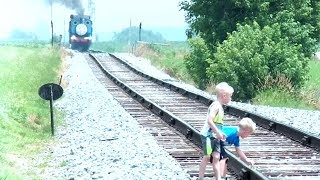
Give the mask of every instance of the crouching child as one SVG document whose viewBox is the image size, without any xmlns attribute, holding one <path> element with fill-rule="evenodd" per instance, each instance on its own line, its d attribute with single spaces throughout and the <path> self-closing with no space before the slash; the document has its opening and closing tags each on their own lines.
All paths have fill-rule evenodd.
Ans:
<svg viewBox="0 0 320 180">
<path fill-rule="evenodd" d="M 220 155 L 221 160 L 220 161 L 220 172 L 222 177 L 226 177 L 227 167 L 227 163 L 228 159 L 227 155 L 225 151 L 225 147 L 223 146 L 229 146 L 234 145 L 237 154 L 240 158 L 240 159 L 252 167 L 254 164 L 253 160 L 247 158 L 247 157 L 242 151 L 240 147 L 240 138 L 243 139 L 254 133 L 256 128 L 256 124 L 249 118 L 244 118 L 240 120 L 238 127 L 236 126 L 224 126 L 222 132 L 226 135 L 226 139 L 224 143 L 220 145 L 221 150 Z"/>
</svg>

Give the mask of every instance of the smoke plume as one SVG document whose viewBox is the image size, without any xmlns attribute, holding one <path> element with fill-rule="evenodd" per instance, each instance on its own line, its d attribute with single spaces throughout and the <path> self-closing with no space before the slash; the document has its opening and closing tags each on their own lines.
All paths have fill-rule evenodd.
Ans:
<svg viewBox="0 0 320 180">
<path fill-rule="evenodd" d="M 61 4 L 68 8 L 69 8 L 76 11 L 77 14 L 82 15 L 84 14 L 84 10 L 81 0 L 47 0 L 47 2 L 50 6 L 51 2 L 54 3 Z"/>
</svg>

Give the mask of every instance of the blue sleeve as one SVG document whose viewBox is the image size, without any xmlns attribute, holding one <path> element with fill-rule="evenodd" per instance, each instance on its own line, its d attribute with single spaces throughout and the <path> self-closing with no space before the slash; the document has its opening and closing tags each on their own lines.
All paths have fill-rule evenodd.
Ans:
<svg viewBox="0 0 320 180">
<path fill-rule="evenodd" d="M 241 146 L 240 145 L 240 141 L 239 136 L 234 142 L 234 146 L 237 147 Z"/>
</svg>

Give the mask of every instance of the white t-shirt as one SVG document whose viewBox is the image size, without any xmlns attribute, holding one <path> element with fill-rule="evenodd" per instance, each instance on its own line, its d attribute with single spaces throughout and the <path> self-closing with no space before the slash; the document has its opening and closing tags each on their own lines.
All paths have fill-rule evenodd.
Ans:
<svg viewBox="0 0 320 180">
<path fill-rule="evenodd" d="M 215 117 L 212 121 L 216 124 L 218 129 L 221 129 L 223 124 L 224 111 L 222 106 L 219 101 L 215 101 L 209 106 L 206 119 L 205 120 L 204 124 L 200 132 L 200 134 L 207 137 L 207 136 L 211 136 L 212 132 L 212 130 L 208 123 L 209 116 L 211 111 L 218 109 L 218 111 Z"/>
</svg>

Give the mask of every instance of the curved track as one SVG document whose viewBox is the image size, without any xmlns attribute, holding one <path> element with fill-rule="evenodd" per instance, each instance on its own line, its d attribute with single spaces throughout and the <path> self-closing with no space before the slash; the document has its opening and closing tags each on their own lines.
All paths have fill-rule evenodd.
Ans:
<svg viewBox="0 0 320 180">
<path fill-rule="evenodd" d="M 294 179 L 303 176 L 308 179 L 320 179 L 320 157 L 319 152 L 314 149 L 305 146 L 284 136 L 271 131 L 273 126 L 270 125 L 271 128 L 265 129 L 259 126 L 255 135 L 241 141 L 241 147 L 248 157 L 255 161 L 255 170 L 249 169 L 253 172 L 258 172 L 259 178 L 282 179 Z M 100 61 L 101 66 L 123 83 L 133 89 L 136 93 L 153 102 L 158 106 L 169 112 L 178 118 L 184 121 L 190 126 L 198 131 L 200 130 L 206 115 L 208 106 L 197 100 L 189 98 L 181 94 L 153 82 L 148 78 L 139 75 L 133 72 L 122 63 L 106 54 L 94 54 L 95 59 Z M 175 138 L 172 134 L 179 134 L 178 132 L 170 131 L 167 129 L 175 130 L 165 124 L 157 121 L 145 127 L 151 129 L 151 133 L 161 142 L 167 146 L 168 152 L 174 156 L 188 171 L 192 176 L 197 174 L 201 156 L 201 150 L 196 146 L 190 143 L 190 141 L 184 140 L 180 137 Z M 158 118 L 154 115 L 149 115 L 145 116 L 142 109 L 136 105 L 130 104 L 132 100 L 126 100 L 121 104 L 144 126 L 149 123 L 151 119 Z M 236 125 L 240 117 L 230 116 L 225 119 L 225 125 Z M 114 94 L 121 92 L 114 87 L 106 87 Z M 98 71 L 96 66 L 90 61 L 90 65 L 95 72 Z M 208 170 L 206 176 L 211 177 L 213 172 Z M 122 97 L 114 95 L 120 103 Z M 238 174 L 242 171 L 240 166 L 235 174 Z M 158 115 L 163 117 L 163 112 L 159 111 Z M 228 148 L 230 152 L 234 153 L 233 148 Z M 242 174 L 241 179 L 247 176 Z M 103 82 L 108 80 L 99 79 Z M 190 146 L 195 149 L 189 150 Z M 188 150 L 184 151 L 187 146 Z M 178 144 L 182 142 L 186 144 Z"/>
</svg>

